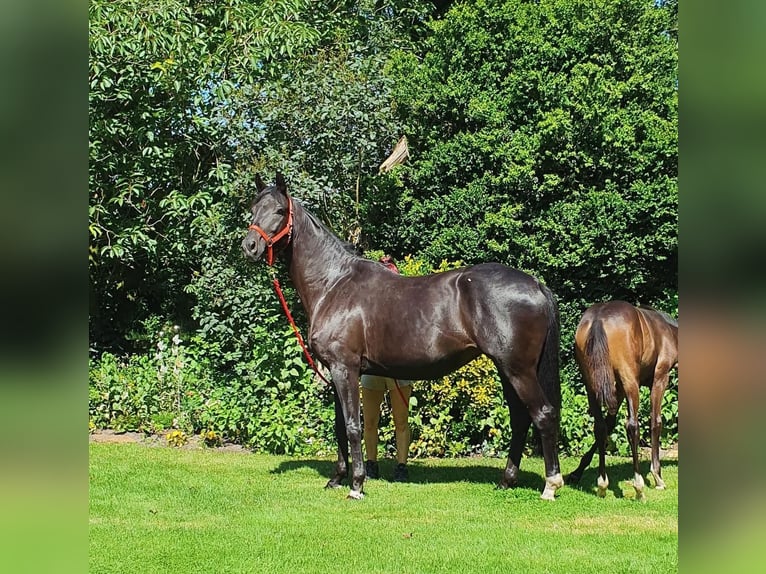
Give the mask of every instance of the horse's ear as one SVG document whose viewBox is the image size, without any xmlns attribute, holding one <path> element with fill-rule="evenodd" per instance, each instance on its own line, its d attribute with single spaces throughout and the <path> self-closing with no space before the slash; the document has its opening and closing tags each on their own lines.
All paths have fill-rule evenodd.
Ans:
<svg viewBox="0 0 766 574">
<path fill-rule="evenodd" d="M 255 177 L 255 182 L 257 191 L 259 192 L 263 191 L 266 187 L 266 185 L 263 181 L 260 175 L 261 174 L 256 174 Z"/>
<path fill-rule="evenodd" d="M 287 186 L 283 175 L 281 172 L 277 172 L 276 177 L 276 184 L 277 190 L 286 195 L 287 193 Z"/>
</svg>

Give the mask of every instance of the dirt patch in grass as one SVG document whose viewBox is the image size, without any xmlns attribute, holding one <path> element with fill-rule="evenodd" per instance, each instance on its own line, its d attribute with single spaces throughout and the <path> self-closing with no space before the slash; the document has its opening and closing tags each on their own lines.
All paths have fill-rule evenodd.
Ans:
<svg viewBox="0 0 766 574">
<path fill-rule="evenodd" d="M 170 430 L 160 434 L 152 434 L 148 435 L 141 432 L 133 432 L 117 431 L 107 429 L 103 430 L 95 430 L 90 432 L 89 441 L 93 443 L 134 443 L 149 446 L 170 446 L 166 437 Z M 203 438 L 197 435 L 188 436 L 186 443 L 178 447 L 182 449 L 213 449 L 222 451 L 241 452 L 250 452 L 249 449 L 237 444 L 225 443 L 219 446 L 209 446 L 205 444 Z"/>
</svg>

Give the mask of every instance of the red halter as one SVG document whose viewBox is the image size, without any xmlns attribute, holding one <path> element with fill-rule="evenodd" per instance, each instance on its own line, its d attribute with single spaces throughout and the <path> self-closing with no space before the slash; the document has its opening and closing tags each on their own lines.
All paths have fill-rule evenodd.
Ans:
<svg viewBox="0 0 766 574">
<path fill-rule="evenodd" d="M 273 236 L 269 236 L 262 228 L 254 224 L 249 225 L 248 229 L 257 231 L 264 240 L 267 248 L 267 255 L 266 260 L 268 265 L 272 266 L 274 257 L 273 246 L 286 235 L 288 236 L 288 242 L 289 242 L 293 226 L 293 211 L 291 198 L 288 195 L 288 212 L 286 221 L 284 227 Z"/>
</svg>

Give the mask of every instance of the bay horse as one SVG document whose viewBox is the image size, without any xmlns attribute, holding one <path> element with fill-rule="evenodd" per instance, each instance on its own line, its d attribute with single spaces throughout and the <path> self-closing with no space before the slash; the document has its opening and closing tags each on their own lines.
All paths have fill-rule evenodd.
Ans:
<svg viewBox="0 0 766 574">
<path fill-rule="evenodd" d="M 628 409 L 626 431 L 632 453 L 634 473 L 633 483 L 637 500 L 645 500 L 644 481 L 639 469 L 638 432 L 639 386 L 650 387 L 651 415 L 651 472 L 657 489 L 665 489 L 665 484 L 661 477 L 659 446 L 662 423 L 661 410 L 663 395 L 668 385 L 669 373 L 678 364 L 678 322 L 667 314 L 648 307 L 636 307 L 624 301 L 612 301 L 593 305 L 584 312 L 575 334 L 575 357 L 584 380 L 591 414 L 594 418 L 595 442 L 582 458 L 578 468 L 567 476 L 567 483 L 577 483 L 592 460 L 595 450 L 599 450 L 599 475 L 597 481 L 598 495 L 604 497 L 609 484 L 605 468 L 605 452 L 607 437 L 616 427 L 616 415 L 623 398 L 627 398 Z M 605 418 L 602 409 L 607 409 Z"/>
<path fill-rule="evenodd" d="M 424 380 L 440 378 L 484 354 L 491 358 L 498 370 L 511 415 L 512 437 L 507 463 L 498 487 L 507 488 L 517 483 L 522 453 L 530 423 L 535 423 L 541 437 L 546 475 L 542 499 L 553 500 L 557 489 L 563 485 L 557 452 L 560 400 L 558 306 L 550 290 L 532 276 L 497 263 L 481 264 L 421 277 L 408 277 L 392 273 L 379 263 L 359 257 L 289 193 L 283 175 L 277 173 L 275 185 L 265 185 L 259 175 L 256 179 L 257 194 L 251 205 L 252 221 L 242 244 L 245 256 L 255 262 L 265 255 L 269 266 L 276 255 L 283 258 L 309 320 L 307 343 L 314 355 L 329 369 L 335 392 L 335 432 L 338 443 L 338 458 L 334 474 L 325 487 L 338 488 L 348 473 L 350 443 L 352 465 L 349 498 L 362 499 L 365 475 L 361 445 L 359 376 L 363 373 L 394 378 Z"/>
</svg>

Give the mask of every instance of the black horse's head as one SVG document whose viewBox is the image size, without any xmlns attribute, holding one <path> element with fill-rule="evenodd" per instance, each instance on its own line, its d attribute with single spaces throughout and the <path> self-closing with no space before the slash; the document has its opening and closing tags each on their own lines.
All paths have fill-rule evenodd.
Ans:
<svg viewBox="0 0 766 574">
<path fill-rule="evenodd" d="M 276 185 L 266 186 L 259 175 L 256 175 L 256 185 L 258 193 L 251 206 L 252 220 L 242 244 L 244 255 L 255 262 L 266 252 L 267 262 L 270 266 L 273 262 L 274 249 L 277 245 L 284 246 L 289 242 L 291 236 L 293 215 L 292 202 L 287 193 L 287 187 L 282 173 L 276 173 Z"/>
</svg>

